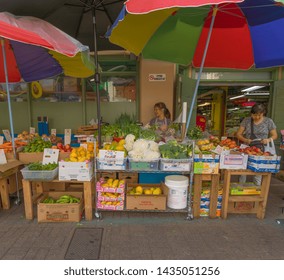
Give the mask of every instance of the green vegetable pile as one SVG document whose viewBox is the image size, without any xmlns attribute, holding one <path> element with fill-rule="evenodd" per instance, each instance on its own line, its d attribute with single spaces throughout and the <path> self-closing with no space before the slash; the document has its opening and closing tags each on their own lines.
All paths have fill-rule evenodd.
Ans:
<svg viewBox="0 0 284 280">
<path fill-rule="evenodd" d="M 155 131 L 151 129 L 142 129 L 140 132 L 140 136 L 139 138 L 143 139 L 156 141 L 157 139 L 157 135 Z"/>
<path fill-rule="evenodd" d="M 179 143 L 175 140 L 171 140 L 166 143 L 162 145 L 159 146 L 159 148 L 162 158 L 173 159 L 186 159 L 190 156 L 191 150 L 189 145 Z"/>
<path fill-rule="evenodd" d="M 51 203 L 49 204 L 56 203 L 79 203 L 80 201 L 80 199 L 78 198 L 76 198 L 70 195 L 64 195 L 60 196 L 57 200 L 51 197 L 48 197 L 43 200 L 42 203 Z"/>
<path fill-rule="evenodd" d="M 38 137 L 30 141 L 28 145 L 24 148 L 23 152 L 29 153 L 32 152 L 43 152 L 45 148 L 51 148 L 52 146 L 52 145 L 51 141 L 44 141 L 42 138 Z"/>
<path fill-rule="evenodd" d="M 195 127 L 192 129 L 188 130 L 188 135 L 189 139 L 193 139 L 194 140 L 203 138 L 203 133 L 202 129 L 198 126 L 196 127 Z"/>
<path fill-rule="evenodd" d="M 36 163 L 32 163 L 28 165 L 28 170 L 39 170 L 37 171 L 44 170 L 46 171 L 53 170 L 57 167 L 58 167 L 58 164 L 57 163 L 53 163 L 43 164 L 39 162 L 34 162 Z"/>
</svg>

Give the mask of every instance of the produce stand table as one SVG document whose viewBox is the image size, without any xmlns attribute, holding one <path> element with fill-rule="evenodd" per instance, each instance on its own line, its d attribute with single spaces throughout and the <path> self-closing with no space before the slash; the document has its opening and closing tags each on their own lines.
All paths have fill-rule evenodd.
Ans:
<svg viewBox="0 0 284 280">
<path fill-rule="evenodd" d="M 10 208 L 9 189 L 8 183 L 7 180 L 10 176 L 15 175 L 17 176 L 18 168 L 18 166 L 7 170 L 8 171 L 2 172 L 0 174 L 0 190 L 2 205 L 3 209 L 8 209 Z"/>
<path fill-rule="evenodd" d="M 92 220 L 93 218 L 93 187 L 95 180 L 95 179 L 94 175 L 90 181 L 67 181 L 57 180 L 47 181 L 50 183 L 60 183 L 64 182 L 66 183 L 70 183 L 74 182 L 83 184 L 84 201 L 85 215 L 85 219 L 88 220 Z M 36 193 L 40 195 L 41 194 L 43 193 L 43 189 L 42 184 L 44 182 L 38 181 L 34 181 L 22 179 L 23 185 L 23 189 L 24 201 L 25 213 L 26 219 L 32 220 L 34 217 L 33 205 L 32 188 L 32 182 L 36 182 Z"/>
<path fill-rule="evenodd" d="M 266 172 L 256 172 L 249 170 L 230 170 L 228 169 L 224 171 L 224 178 L 223 195 L 221 215 L 222 218 L 226 219 L 228 213 L 256 213 L 258 219 L 263 219 L 265 215 L 266 206 L 272 173 Z M 261 191 L 259 195 L 230 195 L 230 184 L 232 175 L 261 175 L 262 177 Z M 244 210 L 230 209 L 229 203 L 234 203 L 236 202 L 254 202 L 258 204 L 258 207 L 252 208 L 254 209 Z"/>
<path fill-rule="evenodd" d="M 211 181 L 210 194 L 209 215 L 210 218 L 216 218 L 217 205 L 218 197 L 219 179 L 220 175 L 218 174 L 194 174 L 194 185 L 193 190 L 194 188 L 193 203 L 193 215 L 196 219 L 200 217 L 200 206 L 201 198 L 202 182 L 205 181 Z"/>
</svg>

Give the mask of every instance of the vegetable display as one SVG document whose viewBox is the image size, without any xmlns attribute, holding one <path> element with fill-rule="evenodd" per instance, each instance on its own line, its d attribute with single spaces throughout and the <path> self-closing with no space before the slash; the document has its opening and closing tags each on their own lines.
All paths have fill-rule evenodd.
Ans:
<svg viewBox="0 0 284 280">
<path fill-rule="evenodd" d="M 191 149 L 189 145 L 185 144 L 179 143 L 175 140 L 171 140 L 166 143 L 159 146 L 159 148 L 162 158 L 173 159 L 186 159 L 190 156 L 191 152 Z"/>
<path fill-rule="evenodd" d="M 58 164 L 57 163 L 53 163 L 43 164 L 39 162 L 34 162 L 36 163 L 32 163 L 28 165 L 28 170 L 45 171 L 43 170 L 47 171 L 54 170 L 57 166 L 58 168 Z"/>
</svg>

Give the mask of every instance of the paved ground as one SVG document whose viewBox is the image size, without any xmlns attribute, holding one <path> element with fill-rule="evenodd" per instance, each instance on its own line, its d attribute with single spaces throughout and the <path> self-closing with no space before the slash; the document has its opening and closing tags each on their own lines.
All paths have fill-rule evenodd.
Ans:
<svg viewBox="0 0 284 280">
<path fill-rule="evenodd" d="M 104 228 L 100 256 L 101 260 L 134 259 L 155 260 L 162 259 L 185 260 L 190 259 L 194 260 L 235 259 L 253 259 L 257 260 L 266 259 L 284 259 L 284 223 L 276 224 L 276 218 L 284 218 L 278 205 L 283 203 L 284 191 L 284 183 L 274 177 L 271 184 L 265 220 L 259 220 L 253 215 L 243 215 L 229 214 L 227 220 L 205 218 L 195 219 L 191 221 L 185 220 L 186 213 L 160 213 L 104 212 L 102 221 L 95 219 L 89 222 L 83 220 L 79 223 L 38 223 L 36 219 L 30 222 L 24 218 L 23 202 L 20 206 L 14 205 L 8 210 L 0 209 L 0 260 L 20 260 L 25 259 L 30 260 L 45 259 L 54 260 L 63 259 L 75 229 L 81 227 Z"/>
</svg>

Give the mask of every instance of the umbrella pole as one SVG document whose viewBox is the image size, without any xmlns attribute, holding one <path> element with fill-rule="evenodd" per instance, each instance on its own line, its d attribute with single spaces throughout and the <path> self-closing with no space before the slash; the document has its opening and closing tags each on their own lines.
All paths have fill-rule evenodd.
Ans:
<svg viewBox="0 0 284 280">
<path fill-rule="evenodd" d="M 9 88 L 8 73 L 7 68 L 6 55 L 5 48 L 4 39 L 1 39 L 1 43 L 3 58 L 4 70 L 5 76 L 5 80 L 7 96 L 8 106 L 9 116 L 11 135 L 12 139 L 12 143 L 13 153 L 14 159 L 16 159 L 16 154 L 15 141 L 14 134 L 13 119 L 11 105 L 10 93 Z M 17 195 L 17 199 L 16 204 L 18 204 L 20 203 L 20 199 L 18 183 L 18 177 L 16 173 L 16 183 Z"/>
<path fill-rule="evenodd" d="M 213 8 L 212 16 L 209 30 L 208 34 L 204 51 L 200 67 L 198 75 L 197 83 L 196 84 L 195 89 L 192 100 L 188 117 L 185 132 L 184 136 L 185 135 L 186 137 L 189 126 L 193 110 L 196 100 L 199 86 L 201 77 L 201 75 L 203 71 L 204 64 L 207 53 L 208 47 L 209 45 L 212 32 L 216 16 L 218 9 L 216 4 Z"/>
<path fill-rule="evenodd" d="M 96 91 L 97 107 L 97 111 L 98 129 L 98 147 L 101 148 L 101 121 L 100 102 L 100 95 L 99 91 L 100 79 L 100 75 L 98 70 L 99 68 L 98 60 L 97 45 L 97 37 L 96 22 L 95 11 L 95 7 L 93 7 L 93 22 L 94 40 L 94 53 L 95 69 L 95 73 L 94 77 L 96 86 Z"/>
</svg>

